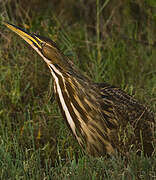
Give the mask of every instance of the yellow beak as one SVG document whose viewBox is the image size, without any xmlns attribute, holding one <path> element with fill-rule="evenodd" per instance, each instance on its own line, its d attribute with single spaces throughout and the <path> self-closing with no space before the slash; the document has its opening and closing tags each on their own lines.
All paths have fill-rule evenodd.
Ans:
<svg viewBox="0 0 156 180">
<path fill-rule="evenodd" d="M 20 28 L 12 24 L 8 23 L 5 22 L 4 25 L 5 25 L 11 30 L 17 34 L 22 38 L 29 44 L 33 47 L 36 46 L 39 48 L 41 48 L 40 42 L 42 42 L 38 37 L 33 34 L 31 34 Z"/>
</svg>

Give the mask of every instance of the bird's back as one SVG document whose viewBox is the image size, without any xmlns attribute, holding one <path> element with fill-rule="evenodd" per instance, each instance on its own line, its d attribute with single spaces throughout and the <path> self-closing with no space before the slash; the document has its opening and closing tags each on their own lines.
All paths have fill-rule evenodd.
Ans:
<svg viewBox="0 0 156 180">
<path fill-rule="evenodd" d="M 109 134 L 110 140 L 113 146 L 119 151 L 124 153 L 128 152 L 131 148 L 136 148 L 137 151 L 143 150 L 145 154 L 146 154 L 150 155 L 153 151 L 154 131 L 154 124 L 155 126 L 154 117 L 154 113 L 153 113 L 145 106 L 141 104 L 131 96 L 125 93 L 125 92 L 118 88 L 109 85 L 105 83 L 97 85 L 100 90 L 101 96 L 102 97 L 100 101 L 103 116 L 107 126 L 110 129 Z"/>
</svg>

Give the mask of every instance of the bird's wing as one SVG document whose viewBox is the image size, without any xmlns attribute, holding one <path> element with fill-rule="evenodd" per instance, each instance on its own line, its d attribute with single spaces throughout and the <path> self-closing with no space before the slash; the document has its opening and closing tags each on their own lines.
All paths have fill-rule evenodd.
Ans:
<svg viewBox="0 0 156 180">
<path fill-rule="evenodd" d="M 97 84 L 99 89 L 100 89 L 100 93 L 102 98 L 100 102 L 104 117 L 108 115 L 108 117 L 110 125 L 110 127 L 112 123 L 112 127 L 115 126 L 127 124 L 128 122 L 135 125 L 135 122 L 136 124 L 138 120 L 143 119 L 147 121 L 155 122 L 154 121 L 154 114 L 145 106 L 141 104 L 131 96 L 127 94 L 122 90 L 120 89 L 105 83 L 101 83 L 103 84 Z"/>
<path fill-rule="evenodd" d="M 143 147 L 142 146 L 142 145 L 138 143 L 142 141 L 140 139 L 142 135 L 144 147 L 145 152 L 149 153 L 153 152 L 153 147 L 151 142 L 154 141 L 154 131 L 155 127 L 154 114 L 145 106 L 141 104 L 131 96 L 125 93 L 125 92 L 118 88 L 109 85 L 105 83 L 101 84 L 98 84 L 98 88 L 100 89 L 101 98 L 100 103 L 102 111 L 103 116 L 107 126 L 110 130 L 110 132 L 109 136 L 112 143 L 116 146 L 119 151 L 121 146 L 125 145 L 125 144 L 127 140 L 127 144 L 125 148 L 130 144 L 137 143 L 139 148 Z"/>
</svg>

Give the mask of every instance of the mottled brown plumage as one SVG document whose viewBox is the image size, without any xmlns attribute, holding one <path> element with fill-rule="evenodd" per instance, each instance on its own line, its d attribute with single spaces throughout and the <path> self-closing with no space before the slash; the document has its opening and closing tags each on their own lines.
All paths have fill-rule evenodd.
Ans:
<svg viewBox="0 0 156 180">
<path fill-rule="evenodd" d="M 145 106 L 139 103 L 132 97 L 128 95 L 123 91 L 106 83 L 98 84 L 93 83 L 83 76 L 78 75 L 75 80 L 75 78 L 66 77 L 65 79 L 67 91 L 71 93 L 69 95 L 67 101 L 69 101 L 68 106 L 69 109 L 71 109 L 70 101 L 78 111 L 78 115 L 83 119 L 83 122 L 87 125 L 82 126 L 82 123 L 73 115 L 74 123 L 75 121 L 78 136 L 81 137 L 81 141 L 78 140 L 81 146 L 85 146 L 90 155 L 96 156 L 100 156 L 106 154 L 106 153 L 111 154 L 116 150 L 124 155 L 132 149 L 138 150 L 136 152 L 144 151 L 144 153 L 149 155 L 153 152 L 154 132 L 154 114 Z M 66 120 L 63 109 L 62 114 Z M 72 85 L 70 84 L 72 81 Z M 62 110 L 61 104 L 60 106 Z"/>
<path fill-rule="evenodd" d="M 91 81 L 86 77 L 82 75 L 68 58 L 64 56 L 62 52 L 57 47 L 54 42 L 46 38 L 34 34 L 30 34 L 15 26 L 7 23 L 6 26 L 18 34 L 34 48 L 47 64 L 54 80 L 54 90 L 57 97 L 57 101 L 61 110 L 63 116 L 81 146 L 86 149 L 88 153 L 94 156 L 102 156 L 106 154 L 114 154 L 116 150 L 123 154 L 129 152 L 132 148 L 139 152 L 143 150 L 145 154 L 149 155 L 153 152 L 154 132 L 155 121 L 153 113 L 145 106 L 139 103 L 132 97 L 128 95 L 123 91 L 106 83 L 99 84 Z"/>
<path fill-rule="evenodd" d="M 154 113 L 150 111 L 147 107 L 141 104 L 131 96 L 128 95 L 123 91 L 118 88 L 110 86 L 106 84 L 101 84 L 97 86 L 100 88 L 100 89 L 102 97 L 101 105 L 103 108 L 103 115 L 107 121 L 107 126 L 111 130 L 110 135 L 111 139 L 111 143 L 116 147 L 119 152 L 124 152 L 124 153 L 128 152 L 131 148 L 135 148 L 139 153 L 142 149 L 144 153 L 149 155 L 153 152 L 154 148 L 154 132 L 155 126 Z M 109 114 L 105 113 L 107 112 L 111 112 Z"/>
</svg>

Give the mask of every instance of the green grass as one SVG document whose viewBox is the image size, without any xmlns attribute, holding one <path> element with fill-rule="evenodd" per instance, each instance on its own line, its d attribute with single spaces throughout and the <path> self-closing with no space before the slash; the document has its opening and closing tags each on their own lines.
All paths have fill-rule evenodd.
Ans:
<svg viewBox="0 0 156 180">
<path fill-rule="evenodd" d="M 67 127 L 61 115 L 57 104 L 54 100 L 53 93 L 51 76 L 49 70 L 43 61 L 27 44 L 13 33 L 6 29 L 1 23 L 0 30 L 1 35 L 0 42 L 0 179 L 72 179 L 108 179 L 112 180 L 120 179 L 124 180 L 141 179 L 156 179 L 156 154 L 154 153 L 151 157 L 137 156 L 135 152 L 131 152 L 128 160 L 118 154 L 114 157 L 93 158 L 86 155 L 81 149 Z M 133 40 L 129 42 L 113 34 L 112 38 L 101 38 L 100 31 L 100 14 L 104 7 L 100 8 L 101 1 L 97 0 L 97 8 L 95 33 L 88 31 L 87 26 L 83 20 L 72 23 L 69 27 L 68 23 L 61 24 L 59 18 L 49 10 L 47 14 L 42 11 L 40 15 L 25 19 L 21 17 L 23 23 L 27 23 L 30 27 L 28 31 L 37 33 L 47 36 L 56 41 L 61 50 L 72 59 L 77 66 L 85 74 L 95 81 L 100 82 L 106 81 L 119 87 L 135 97 L 141 102 L 147 104 L 155 113 L 156 103 L 155 99 L 156 95 L 156 49 L 151 46 L 146 46 Z M 127 36 L 133 35 L 137 38 L 136 27 L 132 24 L 128 24 L 126 28 L 128 29 Z M 0 18 L 1 22 L 3 20 L 11 21 L 8 16 Z M 5 7 L 5 3 L 2 11 L 6 14 Z M 13 18 L 13 24 L 18 24 Z"/>
</svg>

